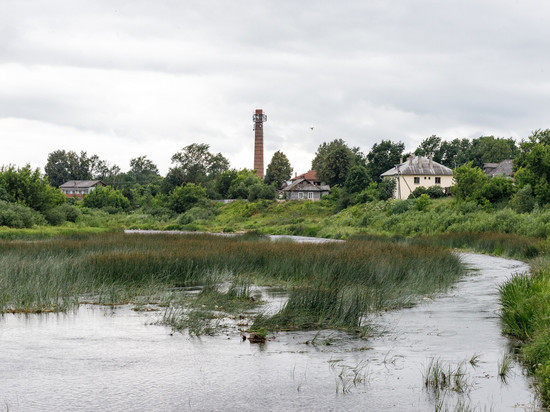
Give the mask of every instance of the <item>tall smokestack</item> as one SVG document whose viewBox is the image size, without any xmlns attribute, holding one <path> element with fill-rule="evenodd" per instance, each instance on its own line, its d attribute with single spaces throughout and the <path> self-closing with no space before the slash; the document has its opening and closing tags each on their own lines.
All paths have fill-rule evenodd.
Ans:
<svg viewBox="0 0 550 412">
<path fill-rule="evenodd" d="M 264 178 L 264 172 L 263 149 L 263 122 L 267 121 L 267 116 L 263 114 L 262 109 L 256 109 L 253 116 L 255 136 L 254 155 L 254 169 L 256 170 L 256 174 L 262 179 Z"/>
</svg>

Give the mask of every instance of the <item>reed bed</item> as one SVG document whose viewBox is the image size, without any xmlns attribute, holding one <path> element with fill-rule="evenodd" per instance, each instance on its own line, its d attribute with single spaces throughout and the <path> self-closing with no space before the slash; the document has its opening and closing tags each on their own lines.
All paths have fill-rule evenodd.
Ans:
<svg viewBox="0 0 550 412">
<path fill-rule="evenodd" d="M 129 235 L 111 233 L 99 235 L 87 235 L 77 239 L 69 237 L 36 242 L 0 241 L 0 311 L 7 312 L 65 311 L 75 307 L 82 301 L 107 304 L 154 301 L 158 302 L 160 295 L 171 288 L 206 284 L 214 278 L 216 282 L 233 281 L 230 300 L 241 299 L 247 295 L 247 282 L 268 285 L 282 285 L 291 289 L 291 298 L 276 323 L 282 327 L 293 325 L 298 328 L 321 327 L 355 327 L 360 325 L 362 316 L 369 311 L 408 305 L 416 296 L 444 290 L 461 275 L 463 268 L 457 256 L 442 248 L 424 245 L 404 245 L 367 240 L 327 244 L 302 244 L 291 242 L 270 242 L 259 236 L 226 238 L 208 235 Z"/>
</svg>

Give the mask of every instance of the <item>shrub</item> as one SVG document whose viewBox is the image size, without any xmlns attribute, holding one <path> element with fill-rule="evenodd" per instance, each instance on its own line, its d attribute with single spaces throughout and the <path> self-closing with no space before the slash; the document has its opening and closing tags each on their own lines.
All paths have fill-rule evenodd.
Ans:
<svg viewBox="0 0 550 412">
<path fill-rule="evenodd" d="M 120 191 L 108 186 L 106 187 L 98 187 L 88 194 L 83 199 L 83 205 L 86 207 L 99 209 L 107 207 L 115 208 L 119 210 L 127 210 L 130 206 L 130 202 Z"/>
<path fill-rule="evenodd" d="M 13 228 L 29 228 L 36 224 L 37 225 L 44 224 L 45 221 L 43 216 L 39 213 L 28 207 L 18 204 L 0 200 L 0 226 L 5 226 Z"/>
<path fill-rule="evenodd" d="M 177 187 L 170 193 L 168 203 L 169 208 L 174 211 L 178 213 L 183 213 L 188 210 L 192 207 L 198 202 L 202 199 L 206 199 L 206 191 L 203 187 L 196 185 L 190 182 L 189 184 L 182 186 Z"/>
<path fill-rule="evenodd" d="M 516 193 L 516 195 L 512 198 L 511 203 L 512 207 L 519 213 L 528 213 L 532 211 L 535 205 L 535 198 L 533 195 L 531 184 L 527 184 Z"/>
<path fill-rule="evenodd" d="M 427 209 L 431 202 L 430 198 L 428 194 L 423 194 L 418 198 L 416 199 L 415 204 L 415 209 L 419 211 L 424 211 Z"/>
</svg>

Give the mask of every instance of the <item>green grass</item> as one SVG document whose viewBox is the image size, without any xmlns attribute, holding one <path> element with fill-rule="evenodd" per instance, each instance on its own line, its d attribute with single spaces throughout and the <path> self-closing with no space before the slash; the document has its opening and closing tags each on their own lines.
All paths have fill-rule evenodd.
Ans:
<svg viewBox="0 0 550 412">
<path fill-rule="evenodd" d="M 256 234 L 231 238 L 202 235 L 126 235 L 119 233 L 106 234 L 60 237 L 42 241 L 0 241 L 0 311 L 6 312 L 64 311 L 76 307 L 81 301 L 104 304 L 132 303 L 138 305 L 163 302 L 163 294 L 172 288 L 196 285 L 203 286 L 203 291 L 195 299 L 201 307 L 210 311 L 218 309 L 228 313 L 245 310 L 250 303 L 250 284 L 282 285 L 292 289 L 289 303 L 276 320 L 270 320 L 272 327 L 291 326 L 295 328 L 330 327 L 355 328 L 361 326 L 361 318 L 370 311 L 408 305 L 418 296 L 447 288 L 463 271 L 458 258 L 446 250 L 435 247 L 360 240 L 331 244 L 300 244 L 292 242 L 271 242 Z M 220 291 L 219 285 L 229 281 L 228 289 Z"/>
<path fill-rule="evenodd" d="M 535 376 L 538 390 L 546 407 L 550 406 L 550 262 L 546 256 L 537 261 L 536 266 L 532 274 L 517 274 L 500 286 L 500 294 L 502 309 L 501 317 L 504 331 L 510 335 L 516 337 L 522 343 L 521 352 L 523 356 L 523 360 L 529 371 Z M 503 367 L 499 364 L 499 372 L 506 369 L 502 361 Z"/>
</svg>

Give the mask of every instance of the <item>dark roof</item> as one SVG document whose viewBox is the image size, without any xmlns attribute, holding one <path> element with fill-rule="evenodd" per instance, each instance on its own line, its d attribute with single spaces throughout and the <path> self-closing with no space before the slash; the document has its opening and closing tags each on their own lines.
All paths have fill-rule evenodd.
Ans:
<svg viewBox="0 0 550 412">
<path fill-rule="evenodd" d="M 88 188 L 93 187 L 97 185 L 105 186 L 107 185 L 100 180 L 71 180 L 66 182 L 60 186 L 60 189 L 69 189 Z"/>
<path fill-rule="evenodd" d="M 396 166 L 381 174 L 381 177 L 395 176 L 399 173 L 401 175 L 453 175 L 452 169 L 451 169 L 432 160 L 426 157 L 417 156 L 408 159 L 407 161 Z"/>
<path fill-rule="evenodd" d="M 499 163 L 484 163 L 483 169 L 486 174 L 491 177 L 500 176 L 504 176 L 509 177 L 513 175 L 513 159 L 506 159 Z"/>
<path fill-rule="evenodd" d="M 313 184 L 310 180 L 301 178 L 296 180 L 282 190 L 285 191 L 330 191 L 330 185 L 317 185 Z"/>
</svg>

